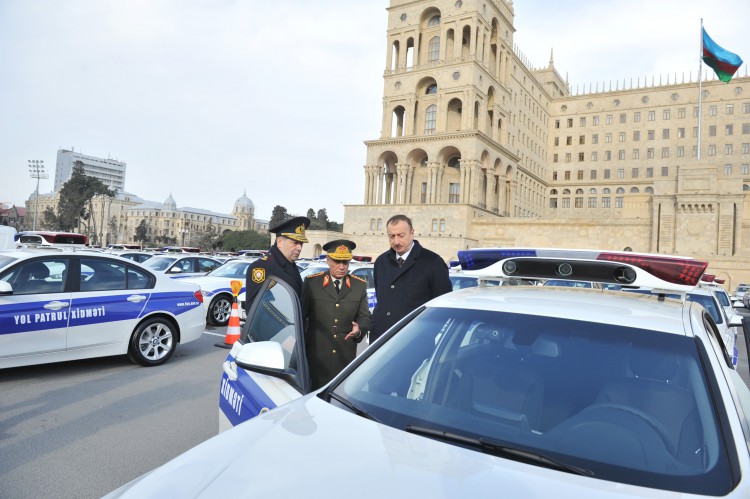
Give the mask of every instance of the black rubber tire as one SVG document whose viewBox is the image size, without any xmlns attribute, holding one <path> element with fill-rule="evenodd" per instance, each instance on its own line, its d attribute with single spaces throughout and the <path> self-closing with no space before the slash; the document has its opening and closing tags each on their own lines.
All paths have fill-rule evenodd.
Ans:
<svg viewBox="0 0 750 499">
<path fill-rule="evenodd" d="M 163 364 L 174 354 L 177 343 L 176 326 L 166 318 L 154 317 L 142 322 L 134 331 L 129 342 L 128 355 L 131 361 L 146 367 L 150 367 Z"/>
<path fill-rule="evenodd" d="M 227 295 L 219 295 L 212 300 L 209 306 L 207 316 L 207 322 L 213 325 L 223 327 L 228 325 L 229 320 L 232 308 L 233 301 L 231 297 Z"/>
</svg>

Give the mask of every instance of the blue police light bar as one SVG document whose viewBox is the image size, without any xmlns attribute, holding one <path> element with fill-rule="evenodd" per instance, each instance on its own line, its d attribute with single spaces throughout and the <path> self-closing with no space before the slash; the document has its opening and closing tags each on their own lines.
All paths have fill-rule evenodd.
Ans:
<svg viewBox="0 0 750 499">
<path fill-rule="evenodd" d="M 684 291 L 695 287 L 708 266 L 708 263 L 685 257 L 627 252 L 607 252 L 595 250 L 562 249 L 482 248 L 459 251 L 458 256 L 465 273 L 482 277 L 542 279 L 564 279 L 656 288 L 679 291 Z"/>
</svg>

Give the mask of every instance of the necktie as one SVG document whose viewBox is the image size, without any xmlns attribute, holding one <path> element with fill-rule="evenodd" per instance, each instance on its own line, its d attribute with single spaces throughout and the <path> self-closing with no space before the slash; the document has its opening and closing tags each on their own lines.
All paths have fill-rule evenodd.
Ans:
<svg viewBox="0 0 750 499">
<path fill-rule="evenodd" d="M 339 293 L 340 289 L 340 281 L 338 280 L 334 280 L 334 286 L 336 290 L 337 293 Z"/>
<path fill-rule="evenodd" d="M 404 259 L 402 257 L 398 257 L 397 260 L 398 266 L 401 267 L 402 267 L 404 263 Z"/>
</svg>

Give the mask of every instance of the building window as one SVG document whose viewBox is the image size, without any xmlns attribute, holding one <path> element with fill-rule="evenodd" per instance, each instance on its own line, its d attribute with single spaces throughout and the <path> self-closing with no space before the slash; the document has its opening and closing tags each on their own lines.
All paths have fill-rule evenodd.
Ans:
<svg viewBox="0 0 750 499">
<path fill-rule="evenodd" d="M 571 153 L 566 153 L 565 157 L 565 161 L 566 163 L 570 163 L 572 161 L 572 157 Z"/>
<path fill-rule="evenodd" d="M 568 118 L 567 121 L 567 126 L 568 128 L 572 128 L 573 126 L 573 118 Z"/>
<path fill-rule="evenodd" d="M 709 108 L 709 115 L 712 116 L 717 116 L 717 106 L 715 105 L 711 105 Z"/>
<path fill-rule="evenodd" d="M 557 198 L 550 198 L 550 208 L 554 208 L 556 209 L 558 207 Z"/>
<path fill-rule="evenodd" d="M 555 137 L 554 140 L 554 146 L 559 146 L 559 137 Z"/>
<path fill-rule="evenodd" d="M 699 110 L 697 106 L 693 107 L 693 117 L 696 118 L 697 118 L 699 114 Z"/>
<path fill-rule="evenodd" d="M 376 230 L 376 221 L 375 219 L 371 219 L 371 230 L 374 231 Z"/>
<path fill-rule="evenodd" d="M 576 197 L 575 200 L 575 208 L 583 208 L 583 197 Z"/>
<path fill-rule="evenodd" d="M 750 175 L 750 164 L 745 163 L 747 164 L 741 164 L 741 171 L 744 176 Z"/>
<path fill-rule="evenodd" d="M 668 158 L 669 156 L 669 147 L 663 147 L 661 153 L 661 157 L 664 158 Z"/>
<path fill-rule="evenodd" d="M 589 197 L 588 200 L 588 208 L 596 208 L 597 206 L 597 198 L 595 197 Z"/>
<path fill-rule="evenodd" d="M 655 156 L 654 148 L 648 148 L 647 151 L 647 158 L 649 159 L 653 159 Z"/>
<path fill-rule="evenodd" d="M 743 114 L 750 114 L 750 103 L 744 103 L 743 102 L 742 107 Z"/>
<path fill-rule="evenodd" d="M 562 198 L 562 208 L 570 208 L 570 198 Z"/>
<path fill-rule="evenodd" d="M 665 109 L 664 111 L 663 109 L 663 120 L 669 120 L 670 118 L 670 111 L 669 109 Z"/>
<path fill-rule="evenodd" d="M 584 178 L 584 171 L 582 170 L 578 170 L 577 173 L 577 179 L 579 180 L 583 180 Z"/>
<path fill-rule="evenodd" d="M 560 128 L 560 120 L 558 119 L 559 120 L 555 120 L 555 128 L 558 129 Z"/>
<path fill-rule="evenodd" d="M 593 134 L 592 137 L 592 144 L 598 144 L 598 134 Z"/>
<path fill-rule="evenodd" d="M 733 154 L 733 144 L 725 144 L 725 152 L 724 154 L 728 156 Z"/>
<path fill-rule="evenodd" d="M 715 156 L 716 154 L 716 146 L 714 145 L 709 145 L 708 148 L 708 155 L 711 156 Z"/>
<path fill-rule="evenodd" d="M 438 230 L 438 220 L 436 219 L 432 219 L 432 230 L 433 232 L 437 232 Z"/>
<path fill-rule="evenodd" d="M 599 116 L 595 116 L 591 119 L 593 120 L 593 124 L 594 126 L 598 126 L 599 124 Z"/>
<path fill-rule="evenodd" d="M 623 206 L 623 198 L 622 196 L 618 196 L 616 197 L 615 198 L 615 208 L 622 208 Z"/>
<path fill-rule="evenodd" d="M 724 174 L 727 175 L 731 175 L 732 173 L 732 165 L 730 164 L 725 164 L 724 169 Z"/>
<path fill-rule="evenodd" d="M 610 179 L 611 177 L 611 173 L 610 169 L 605 169 L 603 173 L 604 173 L 604 179 Z"/>
<path fill-rule="evenodd" d="M 610 161 L 611 159 L 611 151 L 605 151 L 605 155 L 604 160 L 606 161 Z"/>
<path fill-rule="evenodd" d="M 553 163 L 558 163 L 558 154 L 554 153 L 556 154 L 553 154 Z"/>
<path fill-rule="evenodd" d="M 421 183 L 420 202 L 423 204 L 427 202 L 427 182 L 423 182 Z"/>
<path fill-rule="evenodd" d="M 648 121 L 655 121 L 655 111 L 648 111 Z"/>
<path fill-rule="evenodd" d="M 680 138 L 685 138 L 685 128 L 678 128 L 677 137 Z"/>
<path fill-rule="evenodd" d="M 572 145 L 572 136 L 567 136 L 566 139 L 566 145 Z"/>
<path fill-rule="evenodd" d="M 617 171 L 617 178 L 620 179 L 624 179 L 624 169 L 622 168 L 618 168 Z"/>
<path fill-rule="evenodd" d="M 731 124 L 727 124 L 725 127 L 725 134 L 726 136 L 730 136 L 733 135 L 733 125 Z"/>
<path fill-rule="evenodd" d="M 692 136 L 693 138 L 697 138 L 698 136 L 698 127 L 693 127 L 693 131 Z"/>
<path fill-rule="evenodd" d="M 564 174 L 564 180 L 569 181 L 571 179 L 570 172 L 571 171 L 565 171 Z"/>
<path fill-rule="evenodd" d="M 621 124 L 625 124 L 626 122 L 626 113 L 620 113 L 619 118 L 620 125 Z"/>
<path fill-rule="evenodd" d="M 601 207 L 604 208 L 610 208 L 610 197 L 606 196 L 608 197 L 602 197 L 601 202 Z"/>
<path fill-rule="evenodd" d="M 585 144 L 585 135 L 580 135 L 579 138 L 579 145 L 581 145 Z"/>
<path fill-rule="evenodd" d="M 653 177 L 654 171 L 653 167 L 648 167 L 646 170 L 646 177 L 651 178 Z"/>
<path fill-rule="evenodd" d="M 665 166 L 661 168 L 661 176 L 665 177 L 669 175 L 669 168 L 666 166 Z"/>
<path fill-rule="evenodd" d="M 382 219 L 378 219 L 377 222 L 377 229 L 378 231 L 382 231 L 383 227 L 383 223 Z"/>
<path fill-rule="evenodd" d="M 641 116 L 640 112 L 634 112 L 633 119 L 634 122 L 640 122 L 641 120 Z"/>
<path fill-rule="evenodd" d="M 445 232 L 446 228 L 446 223 L 445 219 L 440 219 L 440 226 L 439 231 L 441 232 Z"/>
<path fill-rule="evenodd" d="M 744 154 L 749 154 L 750 152 L 750 143 L 743 143 L 741 146 L 741 153 Z"/>
<path fill-rule="evenodd" d="M 430 39 L 428 47 L 428 61 L 431 62 L 439 60 L 440 42 L 440 36 L 435 36 Z"/>
<path fill-rule="evenodd" d="M 619 135 L 619 142 L 625 142 L 626 138 L 626 132 L 620 132 Z"/>
<path fill-rule="evenodd" d="M 665 139 L 669 139 L 670 133 L 670 129 L 666 128 L 664 130 L 663 128 L 662 138 Z"/>
<path fill-rule="evenodd" d="M 750 134 L 750 123 L 744 123 L 742 126 L 742 134 Z"/>
<path fill-rule="evenodd" d="M 678 118 L 681 119 L 685 118 L 686 114 L 686 112 L 685 108 L 679 108 L 678 111 Z"/>
<path fill-rule="evenodd" d="M 647 139 L 650 140 L 654 140 L 655 136 L 655 131 L 653 130 L 648 130 L 647 133 Z"/>
<path fill-rule="evenodd" d="M 583 162 L 584 160 L 584 154 L 585 153 L 582 152 L 578 153 L 578 160 L 579 162 Z"/>
<path fill-rule="evenodd" d="M 693 157 L 697 157 L 697 145 L 694 145 L 692 148 L 692 155 Z"/>
<path fill-rule="evenodd" d="M 734 113 L 734 108 L 733 104 L 726 104 L 726 115 L 733 115 Z"/>
<path fill-rule="evenodd" d="M 636 160 L 639 159 L 639 149 L 633 149 L 632 154 L 632 159 Z"/>
<path fill-rule="evenodd" d="M 581 117 L 580 120 L 580 127 L 585 127 L 586 125 L 586 119 L 585 117 Z"/>
<path fill-rule="evenodd" d="M 678 146 L 677 149 L 677 157 L 684 157 L 684 146 Z"/>
<path fill-rule="evenodd" d="M 632 168 L 631 173 L 632 178 L 638 178 L 639 174 L 639 170 L 637 167 L 633 167 L 635 168 Z"/>
<path fill-rule="evenodd" d="M 612 141 L 612 134 L 610 133 L 606 133 L 605 136 L 605 143 L 611 143 Z"/>
<path fill-rule="evenodd" d="M 595 151 L 591 153 L 591 161 L 597 161 L 598 159 L 598 152 Z"/>
<path fill-rule="evenodd" d="M 441 18 L 439 15 L 433 15 L 428 21 L 428 27 L 432 27 L 437 26 L 440 24 Z"/>
<path fill-rule="evenodd" d="M 449 183 L 449 193 L 448 202 L 454 204 L 460 203 L 460 183 Z"/>
<path fill-rule="evenodd" d="M 621 160 L 625 160 L 625 150 L 618 150 L 618 159 Z"/>
<path fill-rule="evenodd" d="M 590 173 L 590 178 L 591 180 L 595 180 L 597 177 L 597 170 L 591 170 Z"/>
<path fill-rule="evenodd" d="M 425 134 L 434 134 L 436 127 L 436 116 L 437 106 L 433 104 L 427 107 L 425 114 Z"/>
<path fill-rule="evenodd" d="M 634 131 L 633 134 L 633 140 L 636 141 L 640 141 L 640 131 Z"/>
<path fill-rule="evenodd" d="M 558 179 L 558 172 L 553 172 L 553 181 L 557 181 Z"/>
<path fill-rule="evenodd" d="M 612 115 L 606 115 L 606 125 L 611 125 L 613 121 L 613 119 Z"/>
</svg>

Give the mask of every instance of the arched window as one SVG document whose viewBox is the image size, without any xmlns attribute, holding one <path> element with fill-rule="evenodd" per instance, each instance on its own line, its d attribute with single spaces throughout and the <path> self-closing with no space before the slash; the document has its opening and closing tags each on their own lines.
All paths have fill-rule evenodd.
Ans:
<svg viewBox="0 0 750 499">
<path fill-rule="evenodd" d="M 576 190 L 576 194 L 582 194 L 584 193 L 583 189 L 580 189 L 580 188 Z"/>
<path fill-rule="evenodd" d="M 550 195 L 557 195 L 558 193 L 557 189 L 553 189 L 550 191 Z"/>
<path fill-rule="evenodd" d="M 748 184 L 743 184 L 743 191 L 750 191 L 750 186 L 746 185 Z"/>
<path fill-rule="evenodd" d="M 428 22 L 428 27 L 436 26 L 440 25 L 441 18 L 440 15 L 435 15 L 429 19 Z"/>
<path fill-rule="evenodd" d="M 440 36 L 436 36 L 431 38 L 428 45 L 428 61 L 430 62 L 439 60 L 440 40 Z"/>
<path fill-rule="evenodd" d="M 590 188 L 589 190 L 589 194 L 597 194 L 597 192 L 596 188 Z"/>
<path fill-rule="evenodd" d="M 653 187 L 646 187 L 645 190 L 646 193 L 653 194 L 654 192 L 654 191 Z"/>
<path fill-rule="evenodd" d="M 445 219 L 440 219 L 440 224 L 439 231 L 441 232 L 445 232 L 445 226 L 446 224 Z"/>
<path fill-rule="evenodd" d="M 459 168 L 460 166 L 460 158 L 458 157 L 451 157 L 448 162 L 448 166 L 454 168 Z"/>
<path fill-rule="evenodd" d="M 433 134 L 436 128 L 436 124 L 437 106 L 434 104 L 427 107 L 425 114 L 425 127 L 424 134 Z"/>
<path fill-rule="evenodd" d="M 630 192 L 631 193 L 638 193 L 640 192 L 638 188 L 636 187 L 631 187 Z"/>
<path fill-rule="evenodd" d="M 604 188 L 603 190 L 603 194 L 610 194 L 611 192 L 609 188 Z"/>
<path fill-rule="evenodd" d="M 382 223 L 382 219 L 378 219 L 377 222 L 377 230 L 382 230 L 383 226 Z"/>
<path fill-rule="evenodd" d="M 371 219 L 371 230 L 374 231 L 376 230 L 376 221 L 375 219 Z"/>
<path fill-rule="evenodd" d="M 568 195 L 570 194 L 570 190 L 568 189 L 564 189 L 563 191 L 563 195 Z"/>
<path fill-rule="evenodd" d="M 624 188 L 620 187 L 618 187 L 616 191 L 616 194 L 621 194 L 625 193 L 625 192 Z"/>
<path fill-rule="evenodd" d="M 426 89 L 425 94 L 436 94 L 438 89 L 437 84 L 430 84 Z"/>
</svg>

